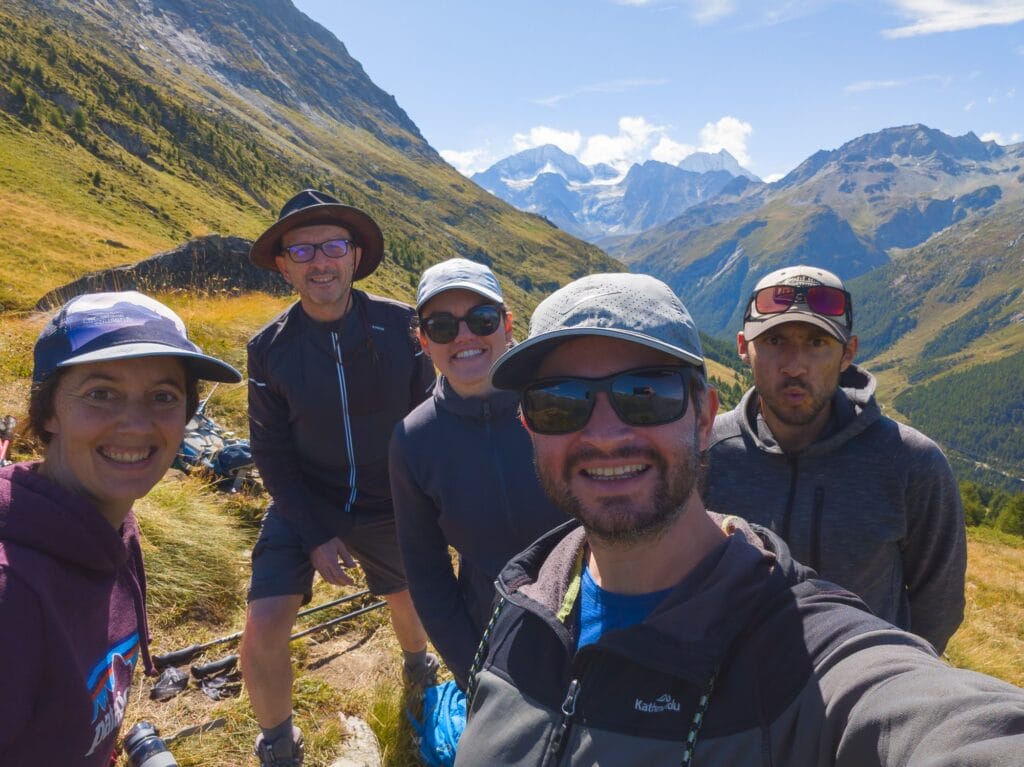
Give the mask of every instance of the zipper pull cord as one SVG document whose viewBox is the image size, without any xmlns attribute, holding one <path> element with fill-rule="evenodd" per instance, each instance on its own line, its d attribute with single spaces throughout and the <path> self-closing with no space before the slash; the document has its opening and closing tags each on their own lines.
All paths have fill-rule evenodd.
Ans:
<svg viewBox="0 0 1024 767">
<path fill-rule="evenodd" d="M 491 633 L 504 607 L 505 600 L 496 584 L 496 590 L 499 596 L 496 606 L 482 636 L 474 657 L 469 674 L 466 695 L 466 710 L 467 718 L 472 708 L 477 688 L 477 676 L 486 657 Z"/>
<path fill-rule="evenodd" d="M 712 672 L 704 691 L 698 702 L 685 743 L 681 767 L 691 767 L 696 744 L 719 672 L 719 667 Z"/>
</svg>

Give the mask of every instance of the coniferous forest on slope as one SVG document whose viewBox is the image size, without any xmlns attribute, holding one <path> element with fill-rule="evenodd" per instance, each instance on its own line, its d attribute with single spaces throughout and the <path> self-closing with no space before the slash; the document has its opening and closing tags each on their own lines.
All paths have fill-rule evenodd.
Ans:
<svg viewBox="0 0 1024 767">
<path fill-rule="evenodd" d="M 963 372 L 953 373 L 930 383 L 913 386 L 902 393 L 894 400 L 898 409 L 912 419 L 915 425 L 944 446 L 950 446 L 963 455 L 979 460 L 982 455 L 993 467 L 1018 477 L 1021 473 L 1019 459 L 1024 453 L 1024 378 L 1020 375 L 1024 366 L 1024 353 L 1018 353 L 994 362 L 974 366 Z M 1007 485 L 1021 492 L 1019 479 Z M 1002 428 L 993 428 L 997 423 Z"/>
</svg>

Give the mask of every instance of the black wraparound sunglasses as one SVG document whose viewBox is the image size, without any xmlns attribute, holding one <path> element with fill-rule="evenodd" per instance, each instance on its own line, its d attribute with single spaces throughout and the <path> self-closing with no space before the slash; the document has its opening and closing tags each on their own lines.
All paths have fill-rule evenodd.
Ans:
<svg viewBox="0 0 1024 767">
<path fill-rule="evenodd" d="M 539 380 L 528 385 L 521 393 L 522 412 L 528 426 L 536 433 L 552 435 L 569 433 L 582 429 L 590 418 L 594 408 L 597 393 L 605 391 L 615 412 L 624 423 L 635 426 L 653 426 L 668 423 L 682 418 L 686 413 L 689 395 L 690 367 L 681 366 L 644 368 L 621 372 L 602 378 L 559 377 Z"/>
<path fill-rule="evenodd" d="M 463 317 L 457 317 L 449 312 L 436 312 L 422 319 L 422 325 L 425 333 L 430 340 L 439 344 L 451 343 L 458 335 L 460 323 L 464 321 L 470 331 L 475 335 L 483 337 L 488 336 L 497 331 L 501 324 L 503 314 L 500 308 L 492 304 L 481 304 L 471 309 Z"/>
</svg>

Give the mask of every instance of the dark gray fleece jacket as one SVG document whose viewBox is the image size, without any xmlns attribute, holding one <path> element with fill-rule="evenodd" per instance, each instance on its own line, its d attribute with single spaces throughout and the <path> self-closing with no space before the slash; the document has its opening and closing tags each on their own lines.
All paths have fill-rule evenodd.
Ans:
<svg viewBox="0 0 1024 767">
<path fill-rule="evenodd" d="M 822 577 L 858 594 L 877 615 L 928 640 L 941 653 L 963 618 L 966 553 L 964 518 L 957 485 L 945 456 L 934 442 L 916 430 L 882 415 L 874 397 L 876 381 L 866 370 L 854 365 L 844 372 L 832 403 L 832 416 L 822 435 L 802 452 L 789 454 L 781 449 L 758 411 L 756 391 L 748 391 L 737 408 L 716 418 L 709 454 L 710 470 L 705 498 L 708 507 L 721 513 L 734 514 L 773 530 L 786 541 L 795 559 L 815 569 Z"/>
<path fill-rule="evenodd" d="M 499 580 L 500 609 L 484 646 L 483 661 L 456 756 L 456 767 L 505 765 L 656 766 L 683 764 L 689 734 L 712 674 L 718 670 L 697 735 L 691 763 L 696 767 L 999 767 L 1019 764 L 1024 748 L 1024 690 L 977 673 L 951 668 L 936 657 L 927 643 L 872 616 L 855 596 L 823 581 L 809 580 L 807 570 L 791 560 L 783 542 L 767 530 L 752 530 L 736 519 L 720 522 L 733 533 L 640 624 L 606 632 L 597 643 L 577 649 L 579 605 L 564 623 L 557 617 L 585 536 L 573 522 L 544 537 L 505 568 Z"/>
</svg>

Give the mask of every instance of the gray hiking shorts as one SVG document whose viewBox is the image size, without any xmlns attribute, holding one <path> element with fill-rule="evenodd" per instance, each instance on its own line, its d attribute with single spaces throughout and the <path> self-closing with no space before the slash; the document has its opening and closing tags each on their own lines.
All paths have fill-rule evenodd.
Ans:
<svg viewBox="0 0 1024 767">
<path fill-rule="evenodd" d="M 311 600 L 314 569 L 298 535 L 289 523 L 277 514 L 272 504 L 264 517 L 258 539 L 252 553 L 252 575 L 248 595 L 248 602 L 263 598 L 299 594 L 303 595 L 303 605 Z M 395 521 L 393 513 L 369 513 L 353 512 L 352 528 L 342 537 L 345 546 L 362 567 L 368 587 L 372 594 L 379 596 L 400 592 L 407 588 L 406 578 L 398 545 Z"/>
</svg>

